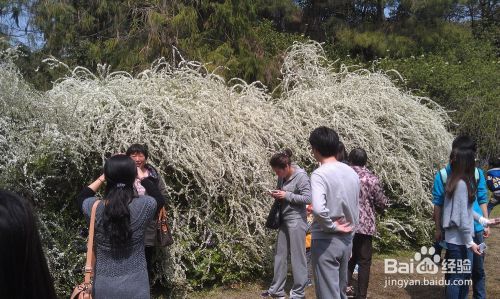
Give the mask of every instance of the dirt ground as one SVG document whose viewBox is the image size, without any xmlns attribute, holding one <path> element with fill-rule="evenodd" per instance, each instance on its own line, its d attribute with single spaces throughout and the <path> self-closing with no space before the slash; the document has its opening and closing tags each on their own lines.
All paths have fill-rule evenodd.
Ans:
<svg viewBox="0 0 500 299">
<path fill-rule="evenodd" d="M 369 290 L 368 294 L 369 298 L 406 298 L 417 299 L 422 298 L 426 299 L 443 298 L 444 294 L 444 286 L 429 286 L 417 285 L 402 287 L 386 285 L 387 279 L 413 279 L 423 281 L 424 279 L 433 280 L 442 278 L 444 274 L 404 274 L 388 275 L 384 274 L 384 258 L 392 258 L 396 259 L 400 262 L 408 262 L 413 256 L 415 252 L 404 252 L 398 255 L 376 255 L 372 264 L 371 271 Z M 487 253 L 485 259 L 485 269 L 487 281 L 486 286 L 488 298 L 500 298 L 500 277 L 497 271 L 500 267 L 500 227 L 493 227 L 490 238 L 486 242 L 488 246 Z M 259 298 L 260 292 L 268 287 L 267 282 L 262 281 L 245 284 L 235 285 L 230 288 L 218 288 L 213 290 L 194 293 L 189 296 L 189 298 L 232 299 L 244 299 Z M 315 298 L 314 286 L 306 288 L 306 298 Z M 493 212 L 493 216 L 500 217 L 500 208 L 496 208 Z M 288 277 L 286 290 L 289 291 L 292 277 Z M 470 289 L 468 298 L 472 298 L 472 290 Z"/>
</svg>

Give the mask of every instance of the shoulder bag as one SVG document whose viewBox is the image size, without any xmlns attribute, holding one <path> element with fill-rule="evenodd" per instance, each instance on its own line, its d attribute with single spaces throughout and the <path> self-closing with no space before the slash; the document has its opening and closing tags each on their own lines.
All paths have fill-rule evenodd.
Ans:
<svg viewBox="0 0 500 299">
<path fill-rule="evenodd" d="M 93 204 L 91 213 L 90 222 L 89 233 L 87 247 L 85 271 L 84 282 L 77 286 L 74 290 L 70 298 L 73 299 L 92 299 L 92 281 L 94 272 L 95 260 L 95 256 L 93 248 L 94 234 L 96 208 L 100 201 L 99 199 Z"/>
<path fill-rule="evenodd" d="M 157 242 L 159 246 L 164 247 L 172 245 L 174 241 L 167 221 L 167 214 L 166 210 L 163 206 L 160 210 L 157 221 L 156 234 Z"/>
</svg>

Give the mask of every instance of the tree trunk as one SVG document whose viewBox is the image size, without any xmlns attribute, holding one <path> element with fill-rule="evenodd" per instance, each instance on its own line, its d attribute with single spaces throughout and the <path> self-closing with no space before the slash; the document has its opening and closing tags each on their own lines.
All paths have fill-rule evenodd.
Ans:
<svg viewBox="0 0 500 299">
<path fill-rule="evenodd" d="M 376 9 L 377 9 L 376 18 L 377 23 L 382 23 L 385 21 L 385 17 L 384 8 L 385 10 L 384 0 L 377 0 Z"/>
</svg>

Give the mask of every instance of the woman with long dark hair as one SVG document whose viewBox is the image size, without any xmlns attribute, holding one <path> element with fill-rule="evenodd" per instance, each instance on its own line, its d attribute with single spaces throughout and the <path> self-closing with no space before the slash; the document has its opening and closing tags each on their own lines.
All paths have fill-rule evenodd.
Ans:
<svg viewBox="0 0 500 299">
<path fill-rule="evenodd" d="M 83 189 L 77 199 L 77 203 L 89 222 L 93 204 L 98 199 L 94 195 L 104 181 L 106 181 L 104 196 L 97 206 L 94 241 L 96 260 L 94 274 L 93 292 L 96 298 L 150 298 L 150 292 L 144 248 L 144 235 L 146 227 L 149 222 L 156 213 L 158 207 L 163 206 L 165 200 L 157 188 L 157 183 L 153 177 L 142 178 L 141 183 L 149 195 L 134 197 L 134 184 L 137 174 L 137 169 L 133 160 L 125 155 L 115 155 L 106 161 L 104 168 L 104 174 L 91 184 Z"/>
<path fill-rule="evenodd" d="M 0 190 L 0 298 L 21 299 L 37 298 L 50 299 L 57 298 L 54 288 L 53 283 L 42 248 L 35 218 L 29 203 L 23 198 L 14 193 L 4 190 Z"/>
<path fill-rule="evenodd" d="M 445 200 L 443 206 L 442 224 L 445 232 L 445 238 L 448 257 L 447 261 L 449 265 L 467 264 L 472 266 L 472 261 L 473 253 L 481 255 L 478 244 L 474 244 L 473 237 L 474 233 L 473 212 L 472 206 L 476 196 L 477 184 L 475 177 L 475 154 L 471 149 L 455 148 L 452 152 L 450 158 L 451 174 L 446 184 L 445 193 Z M 460 299 L 467 298 L 468 288 L 466 280 L 470 278 L 470 274 L 471 266 L 468 271 L 454 271 L 448 274 L 449 283 L 446 288 L 446 294 L 447 298 Z"/>
<path fill-rule="evenodd" d="M 269 194 L 276 200 L 279 200 L 281 204 L 281 225 L 279 229 L 274 258 L 274 274 L 272 283 L 268 290 L 264 291 L 260 296 L 264 298 L 285 298 L 285 285 L 288 269 L 287 262 L 288 256 L 290 253 L 294 283 L 290 293 L 290 298 L 304 298 L 308 277 L 305 242 L 307 226 L 306 213 L 306 206 L 311 203 L 311 192 L 310 181 L 306 171 L 301 168 L 296 164 L 292 162 L 292 152 L 288 148 L 273 155 L 270 161 L 270 165 L 278 177 L 277 188 Z"/>
</svg>

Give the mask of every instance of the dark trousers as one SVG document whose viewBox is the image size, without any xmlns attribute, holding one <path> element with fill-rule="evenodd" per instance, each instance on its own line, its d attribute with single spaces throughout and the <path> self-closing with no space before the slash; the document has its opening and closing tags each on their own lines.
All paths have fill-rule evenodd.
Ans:
<svg viewBox="0 0 500 299">
<path fill-rule="evenodd" d="M 446 291 L 446 299 L 466 299 L 468 294 L 469 286 L 464 282 L 469 279 L 471 275 L 470 273 L 461 273 L 455 270 L 453 273 L 448 273 L 446 278 L 447 282 Z M 447 250 L 448 262 L 453 261 L 453 265 L 458 265 L 457 259 L 462 261 L 469 260 L 469 262 L 472 266 L 472 258 L 473 252 L 469 249 L 467 249 L 465 245 L 458 245 L 447 243 Z"/>
<path fill-rule="evenodd" d="M 443 258 L 441 256 L 443 248 L 440 243 L 440 241 L 435 241 L 433 245 L 433 246 L 435 250 L 435 253 L 433 257 L 434 260 L 434 256 L 439 256 L 440 260 Z"/>
<path fill-rule="evenodd" d="M 372 236 L 369 235 L 359 234 L 356 233 L 354 237 L 353 242 L 352 256 L 349 261 L 348 268 L 349 272 L 348 275 L 348 285 L 352 285 L 352 277 L 354 269 L 357 263 L 359 265 L 358 274 L 358 292 L 357 298 L 366 298 L 368 289 L 370 272 L 372 257 Z"/>
<path fill-rule="evenodd" d="M 494 207 L 500 204 L 500 197 L 494 195 L 488 203 L 487 207 L 488 215 L 490 215 Z"/>
<path fill-rule="evenodd" d="M 145 255 L 147 266 L 148 276 L 149 274 L 149 276 L 151 280 L 152 272 L 152 263 L 154 251 L 154 247 L 152 246 L 146 246 L 145 249 Z"/>
<path fill-rule="evenodd" d="M 472 270 L 473 294 L 473 299 L 482 299 L 486 298 L 485 274 L 484 267 L 484 256 L 479 256 L 473 253 Z M 476 232 L 474 238 L 473 237 L 474 242 L 478 245 L 484 241 L 483 231 L 479 231 L 481 232 Z"/>
</svg>

